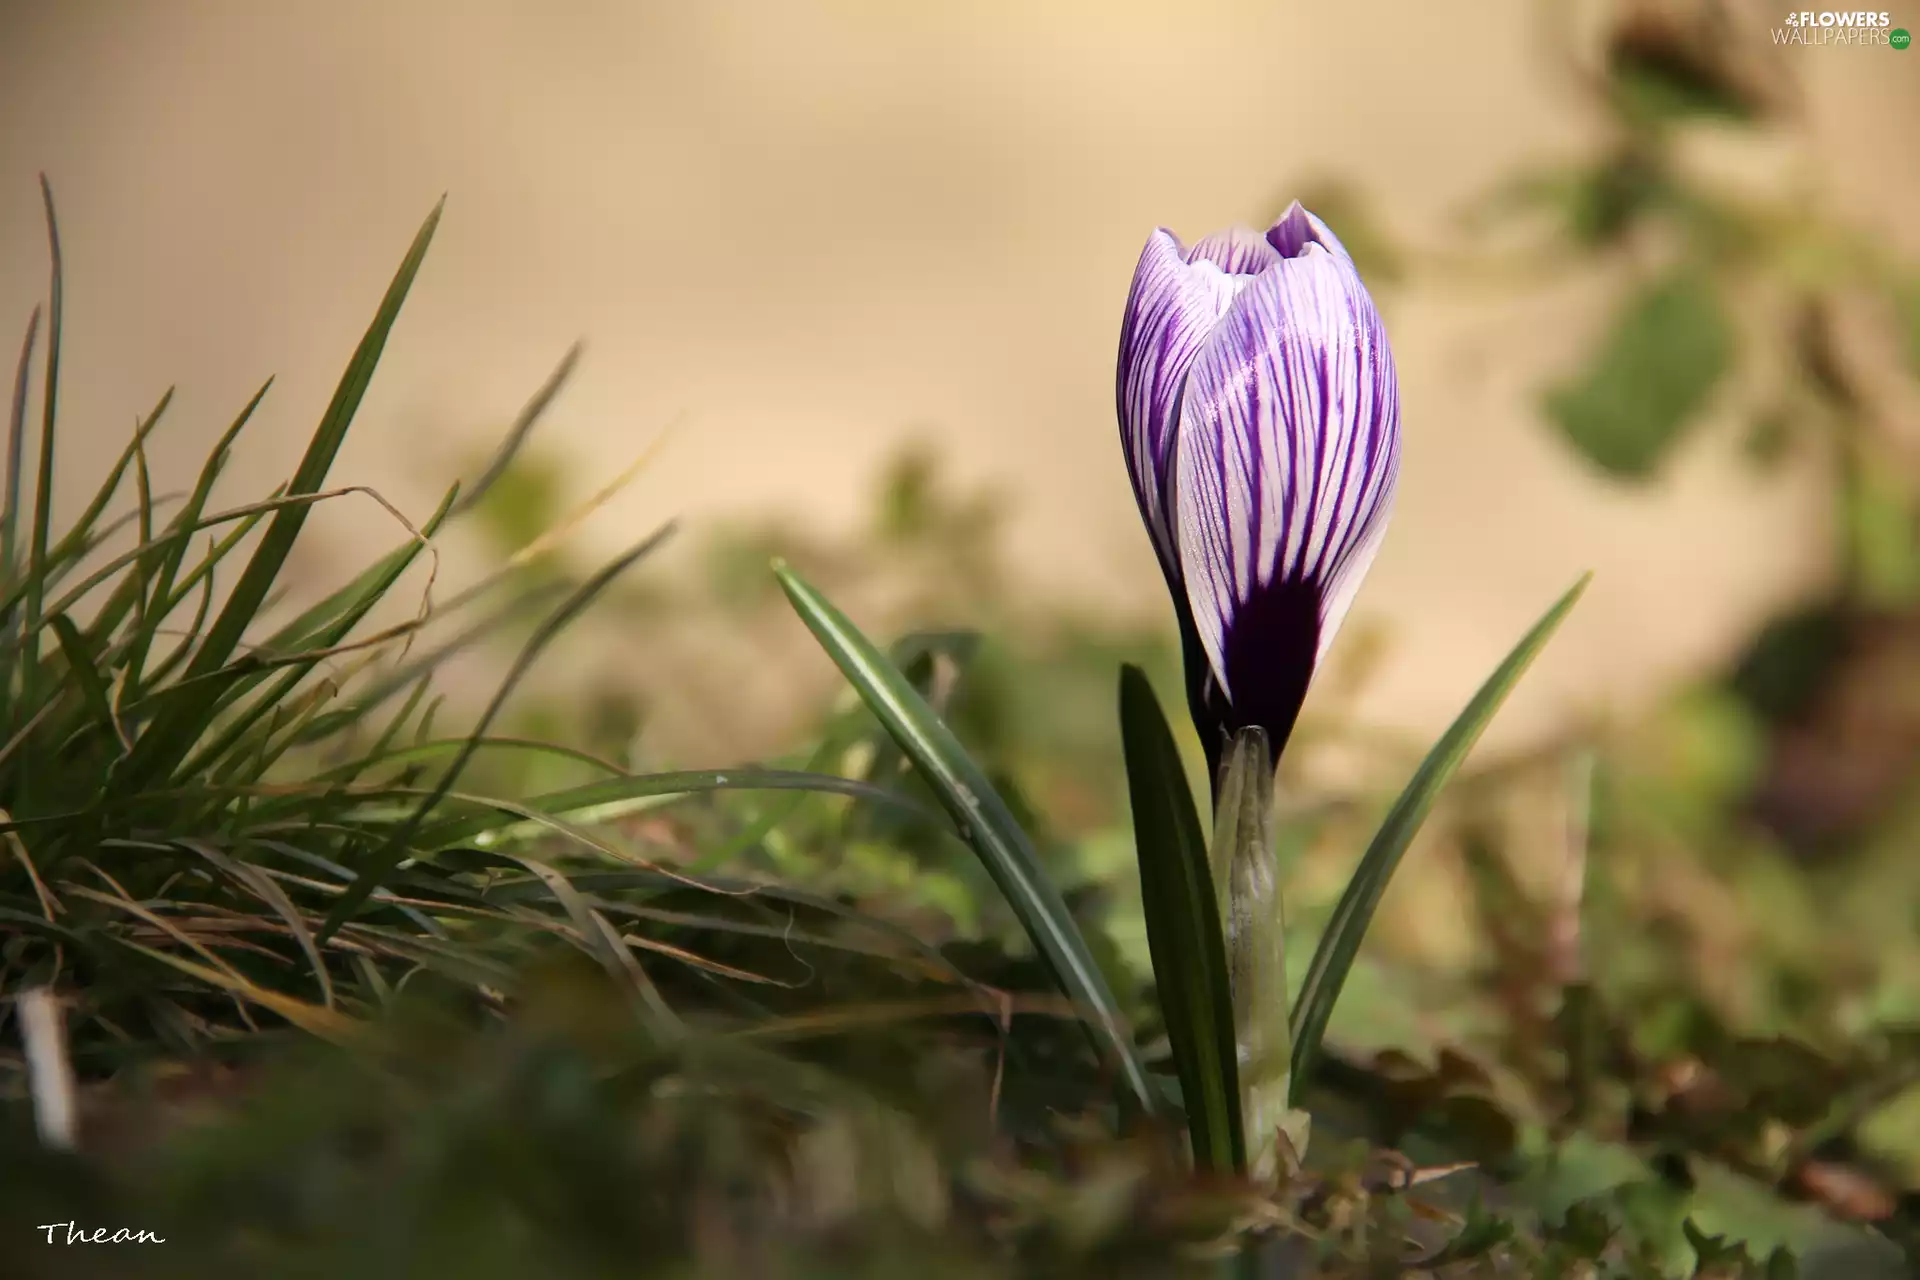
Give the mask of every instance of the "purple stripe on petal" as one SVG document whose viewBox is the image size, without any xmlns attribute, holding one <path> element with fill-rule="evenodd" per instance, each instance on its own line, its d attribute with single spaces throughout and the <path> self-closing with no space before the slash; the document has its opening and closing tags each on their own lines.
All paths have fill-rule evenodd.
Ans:
<svg viewBox="0 0 1920 1280">
<path fill-rule="evenodd" d="M 1210 262 L 1229 274 L 1255 274 L 1281 261 L 1283 255 L 1266 236 L 1243 227 L 1234 227 L 1205 237 L 1194 245 L 1187 255 L 1189 263 Z"/>
<path fill-rule="evenodd" d="M 1196 631 L 1238 724 L 1262 724 L 1278 745 L 1290 729 L 1313 668 L 1332 641 L 1383 535 L 1399 464 L 1397 380 L 1379 314 L 1337 240 L 1296 204 L 1267 237 L 1287 258 L 1241 292 L 1190 365 L 1182 403 L 1177 451 L 1176 544 Z"/>
<path fill-rule="evenodd" d="M 1129 473 L 1141 512 L 1170 585 L 1177 590 L 1179 569 L 1172 524 L 1170 487 L 1180 394 L 1189 366 L 1221 315 L 1253 277 L 1225 273 L 1212 261 L 1191 263 L 1176 238 L 1165 229 L 1154 232 L 1141 255 L 1125 310 L 1118 358 L 1117 409 Z"/>
</svg>

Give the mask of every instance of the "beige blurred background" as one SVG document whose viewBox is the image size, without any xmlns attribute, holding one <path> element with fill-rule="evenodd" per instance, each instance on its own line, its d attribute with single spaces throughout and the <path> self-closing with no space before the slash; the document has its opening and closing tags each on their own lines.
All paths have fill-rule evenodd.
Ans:
<svg viewBox="0 0 1920 1280">
<path fill-rule="evenodd" d="M 262 491 L 289 472 L 408 237 L 442 191 L 447 216 L 335 478 L 374 485 L 424 516 L 462 435 L 478 446 L 501 427 L 577 336 L 588 357 L 545 429 L 580 461 L 583 491 L 677 422 L 665 452 L 587 535 L 608 550 L 671 514 L 693 527 L 781 509 L 826 528 L 846 527 L 878 467 L 910 432 L 935 438 L 961 480 L 999 483 L 1017 503 L 1010 544 L 1029 584 L 1085 606 L 1159 617 L 1165 604 L 1117 454 L 1111 388 L 1117 316 L 1140 243 L 1157 224 L 1187 236 L 1276 213 L 1292 184 L 1334 175 L 1356 187 L 1395 237 L 1443 249 L 1458 205 L 1522 162 L 1573 154 L 1599 125 L 1541 54 L 1540 5 L 1502 0 L 1465 5 L 973 0 L 949 5 L 846 0 L 258 1 L 0 0 L 0 334 L 14 334 L 46 287 L 37 169 L 55 182 L 68 264 L 64 495 L 72 499 L 166 385 L 180 388 L 155 464 L 161 488 L 189 482 L 208 444 L 266 373 L 279 377 L 234 471 L 236 492 Z M 1580 712 L 1631 708 L 1725 652 L 1826 562 L 1823 488 L 1806 475 L 1761 476 L 1739 462 L 1730 412 L 1695 436 L 1661 485 L 1627 490 L 1592 477 L 1536 419 L 1538 389 L 1579 356 L 1606 315 L 1612 281 L 1594 276 L 1529 291 L 1414 282 L 1386 300 L 1405 404 L 1406 466 L 1393 531 L 1359 605 L 1394 641 L 1361 710 L 1379 725 L 1435 730 L 1538 612 L 1583 568 L 1598 571 L 1591 594 L 1496 730 L 1517 744 Z M 1731 183 L 1803 184 L 1833 210 L 1918 255 L 1920 59 L 1803 48 L 1791 61 L 1805 97 L 1802 123 L 1759 142 L 1701 136 L 1698 153 Z M 321 582 L 394 535 L 373 505 L 313 527 L 301 566 Z"/>
</svg>

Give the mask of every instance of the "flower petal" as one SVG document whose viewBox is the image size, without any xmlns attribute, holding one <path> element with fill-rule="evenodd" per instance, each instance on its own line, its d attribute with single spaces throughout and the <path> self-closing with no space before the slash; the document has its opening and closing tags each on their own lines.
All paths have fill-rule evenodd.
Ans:
<svg viewBox="0 0 1920 1280">
<path fill-rule="evenodd" d="M 1321 219 L 1307 210 L 1296 199 L 1266 233 L 1264 239 L 1281 257 L 1290 259 L 1303 256 L 1309 244 L 1319 244 L 1351 263 L 1351 258 L 1341 242 Z"/>
<path fill-rule="evenodd" d="M 1142 516 L 1171 587 L 1178 592 L 1179 566 L 1172 523 L 1170 487 L 1180 394 L 1190 364 L 1218 320 L 1252 277 L 1225 274 L 1213 261 L 1191 263 L 1175 237 L 1164 229 L 1154 232 L 1141 255 L 1126 306 L 1121 333 L 1117 383 L 1118 418 L 1130 476 Z"/>
<path fill-rule="evenodd" d="M 1282 255 L 1266 236 L 1243 227 L 1235 227 L 1206 236 L 1186 254 L 1188 263 L 1211 262 L 1228 274 L 1254 275 L 1281 261 Z"/>
<path fill-rule="evenodd" d="M 1177 450 L 1177 546 L 1195 627 L 1236 724 L 1265 726 L 1276 750 L 1284 744 L 1315 665 L 1333 639 L 1384 533 L 1400 462 L 1397 379 L 1381 318 L 1348 258 L 1318 240 L 1317 218 L 1303 224 L 1317 238 L 1295 242 L 1306 215 L 1296 207 L 1269 233 L 1299 253 L 1258 277 L 1237 299 L 1189 368 Z"/>
</svg>

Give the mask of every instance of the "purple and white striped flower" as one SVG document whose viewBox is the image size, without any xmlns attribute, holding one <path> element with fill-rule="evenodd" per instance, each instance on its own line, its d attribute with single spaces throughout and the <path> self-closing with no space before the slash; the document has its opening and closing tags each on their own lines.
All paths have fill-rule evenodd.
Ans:
<svg viewBox="0 0 1920 1280">
<path fill-rule="evenodd" d="M 1155 231 L 1140 258 L 1123 321 L 1118 368 L 1118 417 L 1135 496 L 1180 615 L 1191 711 L 1213 764 L 1227 736 L 1247 726 L 1264 728 L 1276 756 L 1288 739 L 1312 674 L 1339 629 L 1386 530 L 1401 456 L 1396 372 L 1381 318 L 1343 245 L 1319 219 L 1295 203 L 1264 235 L 1238 228 L 1208 236 L 1188 250 L 1167 230 Z"/>
</svg>

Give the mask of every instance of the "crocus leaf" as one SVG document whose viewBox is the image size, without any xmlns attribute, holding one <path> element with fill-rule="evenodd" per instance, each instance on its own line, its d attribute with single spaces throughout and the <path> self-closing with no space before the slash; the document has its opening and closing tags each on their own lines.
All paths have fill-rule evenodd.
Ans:
<svg viewBox="0 0 1920 1280">
<path fill-rule="evenodd" d="M 1539 620 L 1481 687 L 1427 755 L 1379 828 L 1342 896 L 1316 949 L 1295 1004 L 1293 1016 L 1292 1087 L 1296 1104 L 1303 1092 L 1332 1012 L 1380 900 L 1402 856 L 1438 797 L 1515 685 L 1574 606 L 1592 576 L 1587 573 Z"/>
<path fill-rule="evenodd" d="M 1174 738 L 1148 679 L 1139 668 L 1126 664 L 1121 669 L 1119 707 L 1146 927 L 1157 992 L 1181 1086 L 1196 1169 L 1211 1172 L 1235 1172 L 1245 1165 L 1231 993 L 1215 887 L 1202 829 Z"/>
<path fill-rule="evenodd" d="M 1001 890 L 1064 991 L 1078 1005 L 1094 1045 L 1116 1060 L 1130 1091 L 1146 1111 L 1156 1110 L 1154 1096 L 1118 1005 L 1057 888 L 1047 879 L 1036 849 L 979 767 L 899 670 L 832 603 L 780 561 L 775 563 L 774 574 L 795 610 L 886 730 L 920 771 Z"/>
<path fill-rule="evenodd" d="M 1693 272 L 1681 271 L 1651 284 L 1627 303 L 1584 374 L 1548 393 L 1544 408 L 1570 441 L 1594 466 L 1623 479 L 1642 479 L 1654 474 L 1725 374 L 1733 358 L 1734 334 L 1712 282 Z"/>
</svg>

